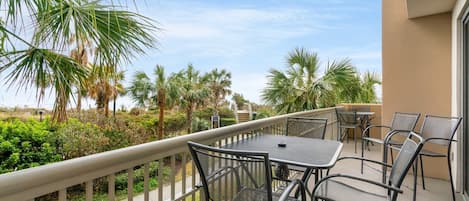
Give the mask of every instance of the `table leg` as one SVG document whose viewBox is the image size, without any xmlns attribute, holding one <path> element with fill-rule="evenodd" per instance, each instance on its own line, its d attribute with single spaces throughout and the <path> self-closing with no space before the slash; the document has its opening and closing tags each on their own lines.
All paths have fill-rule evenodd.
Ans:
<svg viewBox="0 0 469 201">
<path fill-rule="evenodd" d="M 301 180 L 304 183 L 305 189 L 306 192 L 310 191 L 308 190 L 308 186 L 307 181 L 308 181 L 310 176 L 312 172 L 312 169 L 308 168 L 307 168 L 304 173 Z M 300 194 L 299 190 L 301 189 L 297 189 L 297 191 L 295 192 L 295 196 L 297 199 Z M 315 175 L 317 176 L 317 171 Z M 315 182 L 317 182 L 316 180 L 315 178 Z"/>
</svg>

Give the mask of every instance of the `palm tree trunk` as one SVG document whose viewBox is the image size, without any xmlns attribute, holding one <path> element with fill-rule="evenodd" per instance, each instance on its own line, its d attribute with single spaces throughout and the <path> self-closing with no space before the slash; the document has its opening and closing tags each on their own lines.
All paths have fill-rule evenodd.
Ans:
<svg viewBox="0 0 469 201">
<path fill-rule="evenodd" d="M 76 109 L 79 114 L 81 110 L 81 106 L 82 102 L 81 104 L 82 95 L 80 91 L 78 91 L 77 96 L 77 102 Z"/>
<path fill-rule="evenodd" d="M 109 100 L 107 97 L 104 103 L 104 112 L 106 117 L 109 117 Z"/>
<path fill-rule="evenodd" d="M 165 100 L 165 94 L 160 92 L 159 94 L 161 94 L 158 100 L 159 112 L 158 129 L 158 139 L 161 140 L 163 139 L 164 133 L 164 118 Z"/>
<path fill-rule="evenodd" d="M 113 117 L 115 120 L 116 116 L 116 105 L 117 95 L 114 96 L 113 105 Z"/>
<path fill-rule="evenodd" d="M 192 127 L 193 111 L 193 103 L 189 103 L 189 105 L 186 111 L 186 112 L 187 126 L 186 124 L 187 128 L 188 134 L 192 133 Z"/>
<path fill-rule="evenodd" d="M 56 106 L 54 107 L 53 114 L 53 121 L 58 122 L 63 122 L 68 119 L 67 118 L 66 109 L 68 101 L 68 95 L 67 97 L 66 93 L 57 93 L 55 102 Z"/>
</svg>

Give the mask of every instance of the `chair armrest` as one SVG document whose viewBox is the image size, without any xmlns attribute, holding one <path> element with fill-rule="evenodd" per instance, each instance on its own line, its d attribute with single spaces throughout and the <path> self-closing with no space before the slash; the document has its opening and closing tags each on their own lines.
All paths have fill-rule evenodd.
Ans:
<svg viewBox="0 0 469 201">
<path fill-rule="evenodd" d="M 325 177 L 322 179 L 316 184 L 314 190 L 313 188 L 312 200 L 314 200 L 315 196 L 314 196 L 318 188 L 321 184 L 322 183 L 332 178 L 341 177 L 359 181 L 375 185 L 386 189 L 400 193 L 402 193 L 404 192 L 400 189 L 393 186 L 388 185 L 378 182 L 371 180 L 366 179 L 345 174 L 334 174 Z"/>
<path fill-rule="evenodd" d="M 300 180 L 296 179 L 294 180 L 291 181 L 291 182 L 286 188 L 281 195 L 278 201 L 284 201 L 288 200 L 289 196 L 295 188 L 297 186 L 299 186 L 301 194 L 301 199 L 304 201 L 306 200 L 306 192 L 304 183 Z"/>
<path fill-rule="evenodd" d="M 369 129 L 370 130 L 372 128 L 389 128 L 387 129 L 391 130 L 391 127 L 384 125 L 371 125 L 367 127 L 366 127 L 362 133 L 362 136 L 365 137 L 365 135 Z"/>
<path fill-rule="evenodd" d="M 454 142 L 457 142 L 457 140 L 445 138 L 432 137 L 434 138 L 429 138 L 425 139 L 424 143 L 425 143 L 429 141 L 436 140 L 442 140 Z"/>
<path fill-rule="evenodd" d="M 393 136 L 397 134 L 402 132 L 406 132 L 409 133 L 413 131 L 409 130 L 392 130 L 390 131 L 386 134 L 386 135 L 384 139 L 384 145 L 387 146 L 389 141 L 390 141 Z"/>
<path fill-rule="evenodd" d="M 388 167 L 392 167 L 392 165 L 379 161 L 369 159 L 360 157 L 348 156 L 344 157 L 341 157 L 336 160 L 338 161 L 346 159 L 351 159 L 364 161 L 373 163 Z"/>
</svg>

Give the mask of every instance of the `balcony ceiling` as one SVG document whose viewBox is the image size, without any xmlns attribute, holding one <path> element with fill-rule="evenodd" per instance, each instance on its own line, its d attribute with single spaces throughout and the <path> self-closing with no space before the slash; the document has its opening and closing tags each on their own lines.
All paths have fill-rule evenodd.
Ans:
<svg viewBox="0 0 469 201">
<path fill-rule="evenodd" d="M 455 4 L 456 0 L 406 0 L 407 4 L 408 19 L 432 15 L 442 13 L 448 12 L 452 11 Z"/>
</svg>

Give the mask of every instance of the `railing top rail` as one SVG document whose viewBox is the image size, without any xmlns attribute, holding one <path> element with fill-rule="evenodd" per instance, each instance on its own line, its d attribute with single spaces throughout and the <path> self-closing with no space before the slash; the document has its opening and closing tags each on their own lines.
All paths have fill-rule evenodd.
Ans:
<svg viewBox="0 0 469 201">
<path fill-rule="evenodd" d="M 187 147 L 187 141 L 205 142 L 244 131 L 252 129 L 256 129 L 262 126 L 278 123 L 278 121 L 282 121 L 287 117 L 325 113 L 335 109 L 333 108 L 324 108 L 315 110 L 293 113 L 237 124 L 216 129 L 203 131 L 195 133 L 147 143 L 91 155 L 32 168 L 17 171 L 0 175 L 0 198 L 7 197 L 12 194 L 25 192 L 29 189 L 37 189 L 50 184 L 59 185 L 62 180 L 64 185 L 68 184 L 72 181 L 80 180 L 85 181 L 89 179 L 98 178 L 104 176 L 164 157 L 184 151 Z"/>
</svg>

